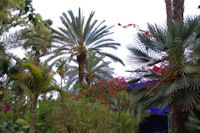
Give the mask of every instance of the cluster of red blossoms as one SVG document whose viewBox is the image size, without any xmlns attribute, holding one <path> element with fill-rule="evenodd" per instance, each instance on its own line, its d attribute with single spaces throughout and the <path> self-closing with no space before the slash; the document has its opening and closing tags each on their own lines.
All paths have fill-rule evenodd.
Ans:
<svg viewBox="0 0 200 133">
<path fill-rule="evenodd" d="M 147 90 L 148 90 L 153 86 L 155 86 L 158 82 L 159 84 L 162 82 L 160 82 L 163 75 L 165 73 L 170 70 L 168 69 L 170 68 L 166 68 L 167 64 L 168 63 L 163 63 L 159 65 L 160 66 L 155 65 L 151 67 L 147 68 L 143 67 L 137 69 L 136 72 L 138 71 L 139 73 L 141 72 L 147 74 L 151 74 L 149 75 L 153 74 L 154 75 L 154 79 L 153 80 L 149 80 L 147 79 L 141 82 L 144 82 Z M 159 85 L 155 90 L 158 91 L 159 89 Z"/>
<path fill-rule="evenodd" d="M 147 67 L 143 67 L 136 69 L 136 72 L 142 72 L 154 74 L 156 77 L 156 75 L 160 75 L 166 72 L 167 71 L 169 71 L 169 68 L 166 68 L 167 64 L 165 63 L 160 64 L 159 66 L 155 65 L 151 67 L 145 68 Z"/>
<path fill-rule="evenodd" d="M 127 99 L 123 101 L 122 104 L 127 104 L 133 102 L 129 99 Z"/>
<path fill-rule="evenodd" d="M 118 94 L 124 90 L 127 90 L 126 81 L 124 77 L 119 77 L 112 80 L 105 80 L 104 82 L 100 81 L 96 81 L 96 83 L 92 85 L 92 87 L 84 91 L 81 91 L 77 97 L 75 99 L 77 100 L 84 96 L 86 96 L 91 98 L 95 101 L 93 102 L 100 102 L 104 104 L 104 105 L 108 105 L 110 100 L 112 97 L 116 97 Z M 128 99 L 126 100 L 124 100 L 123 104 L 129 103 L 132 101 Z"/>
<path fill-rule="evenodd" d="M 149 70 L 154 74 L 162 74 L 169 70 L 169 68 L 163 68 L 162 66 L 158 67 L 159 66 L 154 65 L 152 69 Z"/>
<path fill-rule="evenodd" d="M 152 37 L 152 35 L 150 33 L 139 28 L 139 26 L 135 24 L 131 24 L 123 25 L 120 23 L 118 23 L 118 26 L 120 26 L 125 29 L 129 27 L 131 27 L 135 28 L 141 32 L 148 37 Z"/>
</svg>

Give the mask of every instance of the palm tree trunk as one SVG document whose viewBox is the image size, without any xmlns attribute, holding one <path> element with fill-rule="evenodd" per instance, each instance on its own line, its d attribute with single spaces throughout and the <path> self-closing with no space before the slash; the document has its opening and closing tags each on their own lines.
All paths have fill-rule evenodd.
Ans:
<svg viewBox="0 0 200 133">
<path fill-rule="evenodd" d="M 32 96 L 32 100 L 31 113 L 31 117 L 30 124 L 29 133 L 35 133 L 35 129 L 36 119 L 36 114 L 35 110 L 36 106 L 36 96 L 34 93 Z"/>
<path fill-rule="evenodd" d="M 79 64 L 79 83 L 82 83 L 84 78 L 84 64 L 85 63 L 81 62 Z"/>
<path fill-rule="evenodd" d="M 169 25 L 173 23 L 176 23 L 174 24 L 178 23 L 178 22 L 183 20 L 184 6 L 184 0 L 165 0 L 166 6 L 167 21 L 167 25 Z M 172 4 L 173 2 L 173 6 Z"/>
<path fill-rule="evenodd" d="M 188 133 L 188 131 L 186 127 L 185 126 L 186 121 L 187 123 L 188 116 L 188 112 L 182 110 L 181 105 L 177 104 L 174 104 L 172 110 L 173 115 L 172 113 L 173 125 L 173 133 Z"/>
<path fill-rule="evenodd" d="M 167 26 L 168 25 L 172 24 L 172 1 L 170 0 L 165 0 L 166 6 L 167 22 Z"/>
<path fill-rule="evenodd" d="M 39 57 L 40 53 L 37 49 L 35 55 L 35 61 L 34 63 L 38 68 L 40 61 Z"/>
<path fill-rule="evenodd" d="M 0 103 L 3 99 L 4 95 L 3 93 L 2 94 L 0 93 Z M 3 92 L 3 85 L 1 83 L 0 85 L 0 92 L 1 92 Z"/>
<path fill-rule="evenodd" d="M 78 67 L 79 73 L 79 83 L 82 83 L 84 78 L 84 66 L 86 58 L 86 54 L 87 53 L 83 52 L 81 54 L 77 56 L 77 60 L 79 64 L 79 69 Z"/>
<path fill-rule="evenodd" d="M 87 82 L 88 86 L 90 86 L 91 82 L 90 78 L 90 74 L 86 74 L 86 77 L 85 78 Z"/>
<path fill-rule="evenodd" d="M 183 20 L 184 6 L 184 0 L 173 0 L 173 19 L 175 24 L 178 23 L 178 22 Z"/>
<path fill-rule="evenodd" d="M 62 88 L 62 76 L 61 78 L 61 90 Z"/>
</svg>

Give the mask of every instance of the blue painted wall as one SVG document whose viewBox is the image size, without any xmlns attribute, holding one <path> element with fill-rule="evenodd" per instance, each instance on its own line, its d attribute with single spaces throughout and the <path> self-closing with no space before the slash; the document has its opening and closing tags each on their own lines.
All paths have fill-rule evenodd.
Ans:
<svg viewBox="0 0 200 133">
<path fill-rule="evenodd" d="M 163 115 L 151 115 L 140 127 L 139 133 L 168 133 L 168 117 Z"/>
<path fill-rule="evenodd" d="M 140 130 L 139 130 L 140 132 L 138 133 L 168 133 L 168 112 L 170 112 L 170 109 L 165 108 L 161 110 L 162 109 L 154 108 L 150 108 L 147 112 L 151 114 L 149 118 L 147 118 L 147 119 L 144 123 L 140 125 Z M 151 84 L 156 81 L 146 81 L 148 82 L 137 83 L 132 85 L 128 87 L 129 90 L 132 89 L 142 86 L 147 86 Z"/>
</svg>

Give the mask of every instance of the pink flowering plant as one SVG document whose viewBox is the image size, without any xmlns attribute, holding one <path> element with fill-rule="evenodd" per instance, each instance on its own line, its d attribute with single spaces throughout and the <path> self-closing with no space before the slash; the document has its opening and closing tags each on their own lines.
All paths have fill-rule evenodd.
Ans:
<svg viewBox="0 0 200 133">
<path fill-rule="evenodd" d="M 100 102 L 105 105 L 108 105 L 112 102 L 110 102 L 113 97 L 117 97 L 122 91 L 126 91 L 127 90 L 127 86 L 126 79 L 123 77 L 118 77 L 111 80 L 105 80 L 104 82 L 100 81 L 95 81 L 95 82 L 92 86 L 87 89 L 80 92 L 79 93 L 74 99 L 78 100 L 79 99 L 86 96 L 86 97 L 90 97 L 93 102 Z M 124 99 L 127 100 L 129 99 Z M 127 103 L 126 101 L 125 103 Z"/>
</svg>

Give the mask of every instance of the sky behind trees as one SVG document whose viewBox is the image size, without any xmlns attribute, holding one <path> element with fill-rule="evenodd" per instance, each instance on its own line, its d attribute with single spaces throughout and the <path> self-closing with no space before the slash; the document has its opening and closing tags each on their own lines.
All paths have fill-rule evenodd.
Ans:
<svg viewBox="0 0 200 133">
<path fill-rule="evenodd" d="M 73 10 L 73 12 L 77 13 L 79 7 L 83 10 L 83 15 L 87 17 L 91 11 L 96 11 L 94 18 L 100 20 L 98 21 L 106 20 L 106 25 L 115 27 L 111 30 L 115 33 L 111 37 L 121 44 L 121 48 L 116 51 L 112 51 L 125 61 L 126 67 L 124 67 L 118 63 L 116 64 L 114 63 L 110 66 L 115 68 L 115 74 L 119 76 L 128 76 L 129 74 L 123 71 L 133 68 L 137 67 L 137 65 L 131 66 L 127 63 L 127 54 L 128 56 L 127 46 L 131 44 L 135 44 L 135 40 L 138 30 L 135 28 L 129 27 L 131 28 L 124 29 L 116 24 L 121 23 L 122 25 L 133 24 L 139 25 L 140 29 L 146 30 L 147 23 L 153 24 L 164 25 L 166 22 L 166 12 L 164 0 L 33 0 L 33 6 L 36 10 L 36 12 L 41 14 L 44 19 L 49 19 L 53 20 L 53 26 L 54 28 L 62 26 L 61 22 L 59 18 L 63 12 L 67 12 L 67 10 Z M 185 8 L 184 17 L 198 15 L 200 14 L 200 9 L 198 9 L 198 5 L 200 5 L 200 0 L 185 0 Z"/>
</svg>

